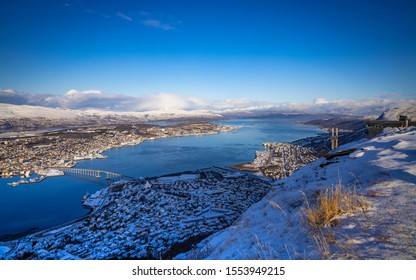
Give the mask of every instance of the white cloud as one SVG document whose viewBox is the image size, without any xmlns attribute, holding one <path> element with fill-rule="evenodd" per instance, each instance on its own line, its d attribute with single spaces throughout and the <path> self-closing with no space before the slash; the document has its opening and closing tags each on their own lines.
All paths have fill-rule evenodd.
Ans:
<svg viewBox="0 0 416 280">
<path fill-rule="evenodd" d="M 95 14 L 96 12 L 94 10 L 90 9 L 85 9 L 85 12 L 91 14 Z"/>
<path fill-rule="evenodd" d="M 188 98 L 169 93 L 161 93 L 155 94 L 149 96 L 141 97 L 137 99 L 137 103 L 135 107 L 137 111 L 143 111 L 162 110 L 166 111 L 179 110 L 187 110 L 191 109 L 193 104 L 191 100 Z"/>
<path fill-rule="evenodd" d="M 149 19 L 147 20 L 143 20 L 142 23 L 147 26 L 163 30 L 167 31 L 169 30 L 173 30 L 176 29 L 172 26 L 168 24 L 164 24 L 157 20 L 153 19 Z"/>
<path fill-rule="evenodd" d="M 117 16 L 127 21 L 132 21 L 134 20 L 130 17 L 120 12 L 117 12 L 116 15 Z"/>
<path fill-rule="evenodd" d="M 92 90 L 79 91 L 74 89 L 72 89 L 62 95 L 46 95 L 31 93 L 13 92 L 10 90 L 0 90 L 0 103 L 5 103 L 19 105 L 27 105 L 42 106 L 56 108 L 58 107 L 72 109 L 84 109 L 93 108 L 111 110 L 123 110 L 128 111 L 133 110 L 134 103 L 136 102 L 136 98 L 122 95 L 108 94 L 103 93 L 99 90 L 92 89 Z"/>
<path fill-rule="evenodd" d="M 361 100 L 339 100 L 329 101 L 322 98 L 318 98 L 312 103 L 291 103 L 263 102 L 246 99 L 225 99 L 215 100 L 211 99 L 180 95 L 172 93 L 160 93 L 137 97 L 128 96 L 124 95 L 103 93 L 101 90 L 93 89 L 81 91 L 74 89 L 68 91 L 62 95 L 47 95 L 17 92 L 12 89 L 0 90 L 0 103 L 20 105 L 29 105 L 42 106 L 54 108 L 81 109 L 79 110 L 93 109 L 119 111 L 131 111 L 142 112 L 159 110 L 164 111 L 170 111 L 183 110 L 187 111 L 198 110 L 203 110 L 218 114 L 246 113 L 255 114 L 284 113 L 324 113 L 354 115 L 378 115 L 388 109 L 403 106 L 416 106 L 416 99 L 399 99 L 377 98 Z"/>
<path fill-rule="evenodd" d="M 322 104 L 326 104 L 330 102 L 324 98 L 320 97 L 314 100 L 314 104 L 318 105 Z"/>
<path fill-rule="evenodd" d="M 150 16 L 150 13 L 146 11 L 140 11 L 140 15 L 144 17 Z"/>
<path fill-rule="evenodd" d="M 14 94 L 17 92 L 15 90 L 11 89 L 3 89 L 5 90 L 0 89 L 0 92 L 2 92 L 6 94 Z"/>
<path fill-rule="evenodd" d="M 56 96 L 55 99 L 56 103 L 60 104 L 61 107 L 75 109 L 82 109 L 93 108 L 111 110 L 132 110 L 132 102 L 135 103 L 135 98 L 123 95 L 107 94 L 102 93 L 100 90 L 93 89 L 82 91 L 71 89 L 66 93 L 62 96 Z"/>
<path fill-rule="evenodd" d="M 65 95 L 77 95 L 82 94 L 80 95 L 85 94 L 83 95 L 88 94 L 102 94 L 101 90 L 97 90 L 93 89 L 84 91 L 80 91 L 73 89 L 69 90 L 66 94 L 65 92 Z"/>
</svg>

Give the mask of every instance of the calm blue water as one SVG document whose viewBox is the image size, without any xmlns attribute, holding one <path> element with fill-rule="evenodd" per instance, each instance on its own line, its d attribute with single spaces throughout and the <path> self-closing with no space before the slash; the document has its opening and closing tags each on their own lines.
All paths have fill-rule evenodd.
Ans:
<svg viewBox="0 0 416 280">
<path fill-rule="evenodd" d="M 82 207 L 81 200 L 84 195 L 88 192 L 92 194 L 104 186 L 83 178 L 73 178 L 66 175 L 61 177 L 56 177 L 48 178 L 40 183 L 34 184 L 25 184 L 14 187 L 6 184 L 12 182 L 19 180 L 16 178 L 0 179 L 0 235 L 10 233 L 19 233 L 27 230 L 33 228 L 43 229 L 76 219 L 88 213 L 90 211 Z"/>
<path fill-rule="evenodd" d="M 76 167 L 81 168 L 106 170 L 134 177 L 149 177 L 189 170 L 198 169 L 213 166 L 223 167 L 239 163 L 249 162 L 254 159 L 255 150 L 262 150 L 261 144 L 266 141 L 287 142 L 317 134 L 321 132 L 318 128 L 295 125 L 290 121 L 276 118 L 268 119 L 253 119 L 231 120 L 220 123 L 241 126 L 241 128 L 233 132 L 204 136 L 193 136 L 161 139 L 152 141 L 147 141 L 137 146 L 111 150 L 104 153 L 108 158 L 104 160 L 89 160 L 78 163 Z M 7 186 L 7 182 L 16 181 L 16 179 L 0 179 L 0 234 L 21 232 L 33 228 L 45 228 L 63 223 L 85 215 L 89 211 L 81 207 L 81 199 L 87 192 L 92 193 L 101 188 L 94 179 L 82 179 L 75 177 L 64 176 L 49 179 L 37 184 L 20 185 L 16 187 Z"/>
</svg>

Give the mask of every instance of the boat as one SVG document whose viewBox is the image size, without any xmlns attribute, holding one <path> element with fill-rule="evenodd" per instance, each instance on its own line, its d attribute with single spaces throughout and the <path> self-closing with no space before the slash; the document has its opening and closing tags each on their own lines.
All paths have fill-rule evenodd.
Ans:
<svg viewBox="0 0 416 280">
<path fill-rule="evenodd" d="M 87 190 L 87 193 L 83 196 L 82 201 L 83 204 L 90 196 L 89 192 Z"/>
<path fill-rule="evenodd" d="M 41 178 L 37 177 L 33 178 L 30 178 L 29 181 L 31 183 L 37 183 L 41 181 Z"/>
</svg>

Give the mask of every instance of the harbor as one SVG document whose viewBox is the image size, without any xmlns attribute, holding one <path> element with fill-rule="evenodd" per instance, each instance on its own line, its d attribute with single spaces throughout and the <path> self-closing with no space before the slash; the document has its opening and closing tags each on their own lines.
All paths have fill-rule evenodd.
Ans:
<svg viewBox="0 0 416 280">
<path fill-rule="evenodd" d="M 40 177 L 35 177 L 27 179 L 22 178 L 18 181 L 12 182 L 7 183 L 7 185 L 15 187 L 21 184 L 30 184 L 39 183 L 46 179 L 46 178 L 51 177 L 63 176 L 65 175 L 64 172 L 56 169 L 46 169 L 45 171 L 41 171 L 37 172 L 37 175 L 40 175 Z"/>
</svg>

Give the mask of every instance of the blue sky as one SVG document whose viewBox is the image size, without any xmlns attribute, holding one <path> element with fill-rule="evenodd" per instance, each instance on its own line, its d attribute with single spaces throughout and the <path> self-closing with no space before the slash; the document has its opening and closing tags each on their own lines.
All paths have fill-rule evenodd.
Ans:
<svg viewBox="0 0 416 280">
<path fill-rule="evenodd" d="M 311 102 L 319 97 L 328 100 L 359 99 L 386 96 L 416 96 L 416 1 L 357 1 L 353 0 L 329 1 L 263 1 L 226 0 L 220 1 L 150 0 L 94 1 L 83 0 L 47 1 L 1 1 L 0 5 L 0 89 L 13 89 L 20 92 L 54 95 L 62 95 L 72 89 L 82 91 L 94 89 L 107 94 L 140 97 L 163 92 L 200 98 L 223 99 L 244 99 L 277 102 Z"/>
</svg>

